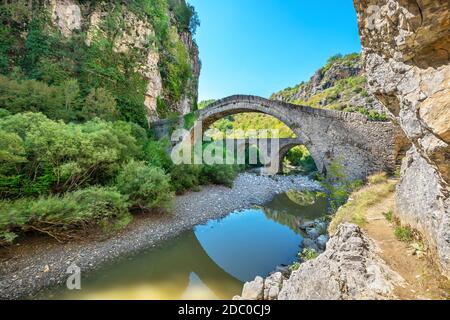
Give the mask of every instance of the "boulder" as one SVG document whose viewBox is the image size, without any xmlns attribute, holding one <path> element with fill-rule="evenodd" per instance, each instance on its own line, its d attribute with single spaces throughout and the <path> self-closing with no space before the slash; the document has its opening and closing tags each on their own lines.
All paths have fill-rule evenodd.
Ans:
<svg viewBox="0 0 450 320">
<path fill-rule="evenodd" d="M 257 276 L 254 281 L 245 283 L 243 288 L 242 295 L 242 299 L 247 300 L 262 300 L 264 296 L 264 280 L 261 276 Z"/>
<path fill-rule="evenodd" d="M 321 250 L 325 250 L 327 242 L 329 241 L 329 237 L 326 235 L 321 235 L 321 237 L 320 235 L 316 241 L 317 245 L 317 247 Z"/>
<path fill-rule="evenodd" d="M 317 253 L 319 250 L 319 248 L 315 241 L 309 238 L 304 238 L 302 244 L 303 248 L 306 248 L 315 250 Z"/>
<path fill-rule="evenodd" d="M 271 275 L 267 278 L 265 279 L 264 284 L 264 300 L 276 300 L 278 297 L 279 292 L 282 286 L 282 284 L 285 279 L 282 273 L 280 272 L 276 272 Z"/>
<path fill-rule="evenodd" d="M 377 249 L 375 245 L 357 225 L 345 223 L 339 226 L 337 233 L 329 240 L 326 251 L 315 259 L 303 263 L 298 270 L 293 271 L 289 279 L 284 281 L 277 300 L 347 300 L 370 299 L 386 299 L 395 298 L 393 291 L 395 286 L 403 284 L 404 280 L 387 266 L 377 254 Z"/>
</svg>

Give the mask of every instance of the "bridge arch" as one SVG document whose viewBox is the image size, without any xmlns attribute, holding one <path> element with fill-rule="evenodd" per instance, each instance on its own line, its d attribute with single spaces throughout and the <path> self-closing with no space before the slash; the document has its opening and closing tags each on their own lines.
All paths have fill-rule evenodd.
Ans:
<svg viewBox="0 0 450 320">
<path fill-rule="evenodd" d="M 390 172 L 395 171 L 397 130 L 392 123 L 371 121 L 364 115 L 331 110 L 320 109 L 304 106 L 295 105 L 279 101 L 268 100 L 260 97 L 244 95 L 236 95 L 219 100 L 202 110 L 196 111 L 195 116 L 197 120 L 193 130 L 199 129 L 203 132 L 218 120 L 230 115 L 249 112 L 262 113 L 275 117 L 287 125 L 297 136 L 297 145 L 305 145 L 310 152 L 320 172 L 326 172 L 330 164 L 334 161 L 340 161 L 350 178 L 363 178 L 372 173 L 380 171 Z M 152 123 L 152 128 L 159 134 L 164 132 L 163 128 L 168 125 L 167 121 Z M 282 151 L 287 152 L 292 146 L 285 146 Z M 184 125 L 182 119 L 179 124 Z"/>
</svg>

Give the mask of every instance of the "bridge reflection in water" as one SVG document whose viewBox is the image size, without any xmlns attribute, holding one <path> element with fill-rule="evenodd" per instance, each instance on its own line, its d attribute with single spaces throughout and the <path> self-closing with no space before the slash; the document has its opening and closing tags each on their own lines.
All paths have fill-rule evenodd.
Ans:
<svg viewBox="0 0 450 320">
<path fill-rule="evenodd" d="M 244 281 L 252 280 L 256 275 L 265 276 L 278 265 L 291 263 L 295 260 L 302 238 L 298 231 L 298 226 L 302 221 L 316 218 L 325 214 L 326 200 L 299 206 L 297 196 L 282 194 L 276 197 L 262 209 L 250 209 L 243 212 L 233 213 L 223 219 L 212 221 L 166 243 L 161 247 L 124 259 L 82 278 L 82 291 L 71 292 L 62 289 L 58 292 L 53 292 L 53 298 L 64 299 L 229 299 L 241 292 Z"/>
</svg>

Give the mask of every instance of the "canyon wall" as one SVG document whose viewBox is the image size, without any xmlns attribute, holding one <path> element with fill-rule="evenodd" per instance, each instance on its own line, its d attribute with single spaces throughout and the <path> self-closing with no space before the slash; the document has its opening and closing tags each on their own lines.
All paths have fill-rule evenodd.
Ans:
<svg viewBox="0 0 450 320">
<path fill-rule="evenodd" d="M 144 102 L 149 122 L 163 118 L 172 113 L 184 115 L 196 108 L 198 93 L 198 81 L 201 67 L 198 48 L 194 40 L 191 30 L 181 28 L 175 10 L 172 6 L 186 6 L 186 2 L 182 0 L 167 2 L 160 2 L 165 4 L 163 20 L 155 22 L 147 12 L 137 13 L 127 1 L 114 4 L 104 1 L 52 0 L 48 0 L 45 5 L 49 10 L 52 22 L 67 39 L 77 33 L 86 34 L 86 42 L 88 46 L 101 39 L 113 37 L 114 46 L 113 51 L 127 55 L 142 55 L 139 71 L 147 83 L 146 88 Z M 188 66 L 189 75 L 184 83 L 173 85 L 181 88 L 175 95 L 171 90 L 172 83 L 178 74 L 168 74 L 167 69 L 173 69 L 170 59 L 179 64 L 184 64 Z M 156 29 L 160 27 L 161 21 L 167 21 L 167 40 L 162 44 L 161 34 Z M 112 21 L 121 27 L 121 31 L 111 35 L 107 25 Z M 163 59 L 169 60 L 164 65 Z M 150 2 L 150 6 L 157 5 Z M 156 7 L 150 9 L 156 11 Z M 160 71 L 165 69 L 165 73 Z"/>
<path fill-rule="evenodd" d="M 354 4 L 358 15 L 359 30 L 363 49 L 363 56 L 369 89 L 388 111 L 392 120 L 402 128 L 411 145 L 402 163 L 401 177 L 396 196 L 397 214 L 403 223 L 408 224 L 422 232 L 428 241 L 444 274 L 450 276 L 450 101 L 450 2 L 446 0 L 355 0 Z"/>
</svg>

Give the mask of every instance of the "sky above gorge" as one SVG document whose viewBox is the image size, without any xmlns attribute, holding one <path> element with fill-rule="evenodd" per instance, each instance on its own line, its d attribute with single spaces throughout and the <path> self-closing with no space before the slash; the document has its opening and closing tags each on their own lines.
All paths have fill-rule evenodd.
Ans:
<svg viewBox="0 0 450 320">
<path fill-rule="evenodd" d="M 195 37 L 200 49 L 200 57 L 202 61 L 202 71 L 200 79 L 199 100 L 218 99 L 234 94 L 250 94 L 266 97 L 277 91 L 309 79 L 316 70 L 325 64 L 329 57 L 338 53 L 360 52 L 361 46 L 358 34 L 356 15 L 352 0 L 317 0 L 313 1 L 301 0 L 188 0 L 196 9 L 202 22 Z"/>
</svg>

